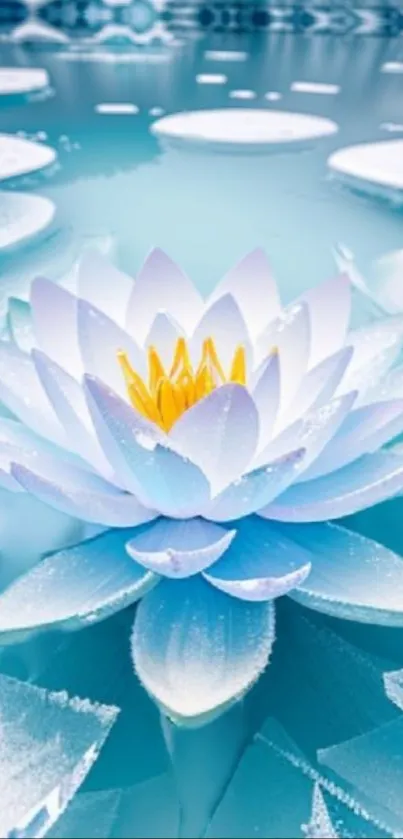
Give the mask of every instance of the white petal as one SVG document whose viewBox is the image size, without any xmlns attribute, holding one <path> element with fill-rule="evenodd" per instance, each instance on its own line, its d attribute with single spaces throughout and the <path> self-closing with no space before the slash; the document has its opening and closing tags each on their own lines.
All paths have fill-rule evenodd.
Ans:
<svg viewBox="0 0 403 839">
<path fill-rule="evenodd" d="M 260 429 L 259 442 L 259 449 L 271 438 L 273 427 L 275 423 L 280 403 L 280 367 L 278 354 L 276 352 L 263 362 L 251 388 L 251 393 L 259 414 L 259 425 Z"/>
<path fill-rule="evenodd" d="M 303 475 L 302 480 L 309 480 L 320 477 L 341 468 L 367 453 L 376 451 L 403 431 L 403 400 L 393 400 L 389 402 L 384 402 L 364 406 L 353 411 L 344 421 L 338 432 L 321 453 L 319 457 Z"/>
<path fill-rule="evenodd" d="M 176 343 L 179 337 L 184 336 L 184 333 L 179 324 L 167 313 L 160 312 L 155 318 L 152 324 L 144 344 L 145 348 L 151 346 L 155 347 L 165 367 L 168 369 L 172 366 Z"/>
<path fill-rule="evenodd" d="M 274 438 L 262 452 L 260 452 L 254 463 L 255 468 L 262 466 L 296 448 L 306 448 L 306 454 L 301 471 L 301 475 L 318 456 L 329 441 L 333 438 L 345 418 L 349 413 L 358 394 L 354 392 L 334 399 L 317 410 L 307 414 L 305 418 L 284 431 L 278 438 Z"/>
<path fill-rule="evenodd" d="M 223 712 L 225 708 L 245 692 L 266 666 L 274 639 L 274 611 L 271 603 L 246 603 L 223 594 L 197 575 L 182 581 L 165 580 L 145 597 L 138 608 L 132 638 L 132 650 L 136 671 L 146 690 L 154 697 L 165 712 L 182 724 L 200 724 Z"/>
<path fill-rule="evenodd" d="M 256 408 L 252 399 L 245 387 L 234 384 L 228 384 L 217 388 L 210 394 L 183 414 L 172 428 L 169 438 L 174 444 L 175 448 L 199 466 L 209 479 L 213 492 L 217 493 L 247 470 L 249 464 L 254 454 L 259 434 L 259 420 Z"/>
<path fill-rule="evenodd" d="M 78 300 L 78 331 L 81 354 L 85 373 L 98 377 L 123 397 L 127 399 L 127 390 L 124 378 L 117 355 L 120 350 L 126 352 L 133 368 L 142 376 L 145 370 L 145 361 L 144 354 L 130 336 L 107 316 L 85 301 Z"/>
<path fill-rule="evenodd" d="M 215 524 L 196 518 L 188 520 L 176 521 L 162 518 L 149 528 L 133 536 L 126 546 L 127 553 L 141 565 L 163 576 L 175 578 L 184 578 L 198 573 L 216 562 L 228 548 L 236 534 L 236 530 L 227 530 Z"/>
<path fill-rule="evenodd" d="M 246 474 L 226 489 L 211 502 L 203 511 L 203 516 L 210 520 L 219 522 L 232 521 L 246 516 L 259 510 L 279 495 L 294 481 L 301 467 L 305 453 L 304 449 L 291 453 L 268 465 Z"/>
<path fill-rule="evenodd" d="M 346 347 L 325 359 L 310 370 L 303 378 L 298 391 L 290 407 L 282 418 L 282 426 L 285 427 L 303 416 L 307 411 L 315 410 L 331 400 L 352 359 L 353 351 L 352 347 Z"/>
<path fill-rule="evenodd" d="M 403 560 L 385 547 L 367 538 L 341 527 L 329 524 L 305 525 L 286 525 L 283 531 L 295 544 L 309 551 L 312 556 L 312 571 L 310 576 L 291 596 L 310 608 L 344 619 L 389 626 L 403 626 Z"/>
<path fill-rule="evenodd" d="M 167 516 L 183 518 L 197 515 L 202 506 L 206 504 L 210 497 L 210 489 L 208 481 L 200 469 L 188 459 L 168 448 L 169 440 L 154 425 L 143 418 L 101 382 L 90 377 L 86 377 L 86 387 L 88 402 L 98 435 L 107 457 L 114 466 L 118 475 L 138 496 L 143 502 Z"/>
<path fill-rule="evenodd" d="M 340 275 L 304 293 L 301 299 L 307 302 L 309 309 L 311 329 L 311 349 L 309 366 L 313 367 L 329 356 L 340 350 L 344 345 L 350 318 L 351 300 L 350 280 L 345 273 Z"/>
<path fill-rule="evenodd" d="M 162 250 L 155 248 L 146 259 L 136 279 L 129 302 L 126 325 L 128 332 L 142 345 L 158 311 L 166 311 L 174 317 L 188 334 L 193 329 L 202 309 L 202 299 L 194 286 L 181 270 Z"/>
<path fill-rule="evenodd" d="M 30 298 L 33 324 L 36 337 L 36 345 L 46 353 L 49 357 L 74 376 L 80 374 L 82 366 L 77 334 L 77 298 L 65 289 L 55 283 L 43 278 L 36 278 L 31 285 Z"/>
<path fill-rule="evenodd" d="M 11 475 L 28 491 L 45 503 L 67 514 L 85 521 L 102 524 L 111 527 L 122 527 L 135 526 L 154 519 L 156 514 L 144 508 L 134 496 L 120 492 L 100 479 L 76 468 L 41 458 L 35 469 L 29 469 L 19 463 L 11 463 Z"/>
<path fill-rule="evenodd" d="M 35 432 L 56 442 L 64 442 L 65 434 L 44 391 L 31 358 L 20 350 L 12 342 L 0 341 L 0 399 L 12 413 Z"/>
<path fill-rule="evenodd" d="M 280 427 L 282 415 L 294 398 L 298 390 L 303 377 L 307 371 L 310 349 L 310 335 L 309 312 L 307 304 L 303 303 L 298 303 L 285 310 L 282 314 L 260 337 L 256 349 L 257 357 L 259 361 L 272 353 L 273 349 L 277 350 L 279 355 L 281 388 L 280 409 L 277 419 L 276 426 Z"/>
<path fill-rule="evenodd" d="M 266 518 L 287 522 L 316 522 L 340 518 L 372 506 L 392 497 L 403 490 L 403 457 L 385 452 L 378 452 L 363 457 L 353 463 L 327 476 L 293 486 L 259 513 Z"/>
<path fill-rule="evenodd" d="M 32 355 L 38 375 L 59 420 L 65 429 L 66 435 L 67 447 L 78 454 L 92 465 L 108 478 L 112 478 L 113 474 L 109 464 L 104 455 L 97 439 L 83 391 L 79 383 L 65 371 L 47 357 L 44 353 L 34 350 Z"/>
<path fill-rule="evenodd" d="M 97 250 L 86 250 L 80 260 L 78 271 L 78 295 L 106 314 L 120 326 L 125 327 L 126 314 L 129 298 L 133 288 L 133 280 L 114 266 Z"/>
<path fill-rule="evenodd" d="M 201 359 L 203 341 L 209 338 L 213 339 L 221 362 L 224 368 L 224 372 L 228 375 L 230 365 L 236 348 L 240 345 L 245 346 L 247 357 L 247 366 L 250 370 L 252 355 L 250 340 L 244 319 L 237 304 L 230 294 L 226 294 L 207 308 L 197 326 L 190 343 L 191 357 L 195 364 Z"/>
<path fill-rule="evenodd" d="M 225 275 L 209 298 L 209 306 L 228 292 L 234 298 L 243 314 L 248 329 L 252 339 L 259 335 L 265 326 L 280 314 L 281 306 L 278 289 L 272 274 L 266 254 L 260 247 L 248 254 L 234 267 Z"/>
</svg>

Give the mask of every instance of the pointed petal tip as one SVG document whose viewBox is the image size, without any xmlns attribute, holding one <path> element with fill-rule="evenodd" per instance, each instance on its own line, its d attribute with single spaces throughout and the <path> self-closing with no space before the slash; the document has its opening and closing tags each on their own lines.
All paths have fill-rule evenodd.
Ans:
<svg viewBox="0 0 403 839">
<path fill-rule="evenodd" d="M 275 636 L 275 616 L 273 603 L 245 603 L 228 596 L 211 587 L 200 575 L 180 581 L 163 580 L 155 591 L 161 590 L 156 598 L 151 591 L 142 601 L 136 616 L 131 640 L 132 654 L 135 670 L 144 687 L 164 713 L 179 726 L 200 727 L 220 715 L 245 694 L 267 666 Z M 158 627 L 152 618 L 156 613 L 159 617 Z"/>
</svg>

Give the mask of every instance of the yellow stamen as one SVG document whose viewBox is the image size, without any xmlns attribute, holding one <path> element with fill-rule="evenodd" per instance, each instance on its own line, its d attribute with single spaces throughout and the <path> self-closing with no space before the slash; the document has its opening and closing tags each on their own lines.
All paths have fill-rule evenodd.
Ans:
<svg viewBox="0 0 403 839">
<path fill-rule="evenodd" d="M 155 347 L 151 346 L 148 351 L 149 380 L 149 389 L 152 395 L 155 395 L 158 384 L 161 379 L 166 376 L 165 371 Z"/>
<path fill-rule="evenodd" d="M 148 350 L 148 388 L 142 378 L 132 367 L 126 353 L 119 350 L 117 356 L 126 384 L 130 400 L 133 406 L 139 413 L 168 432 L 183 413 L 218 387 L 228 381 L 246 386 L 246 363 L 244 347 L 239 346 L 234 354 L 228 379 L 225 375 L 212 338 L 207 338 L 203 343 L 201 360 L 195 371 L 191 362 L 188 345 L 184 338 L 179 338 L 176 343 L 171 367 L 168 374 L 155 347 L 151 346 Z"/>
<path fill-rule="evenodd" d="M 177 340 L 173 363 L 169 374 L 171 379 L 179 372 L 182 370 L 187 370 L 191 376 L 192 374 L 192 367 L 187 344 L 184 338 L 180 338 Z"/>
<path fill-rule="evenodd" d="M 236 383 L 242 385 L 246 385 L 246 364 L 245 349 L 243 346 L 239 346 L 236 351 L 233 359 L 229 378 L 231 382 Z"/>
</svg>

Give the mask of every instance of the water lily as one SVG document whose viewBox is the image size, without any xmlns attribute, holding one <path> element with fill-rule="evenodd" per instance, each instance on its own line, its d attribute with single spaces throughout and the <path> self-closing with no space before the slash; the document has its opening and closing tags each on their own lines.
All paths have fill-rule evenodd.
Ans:
<svg viewBox="0 0 403 839">
<path fill-rule="evenodd" d="M 0 421 L 0 483 L 10 493 L 26 492 L 65 514 L 99 526 L 98 536 L 50 555 L 11 585 L 0 598 L 0 634 L 5 643 L 48 628 L 71 630 L 105 618 L 139 600 L 130 645 L 138 678 L 164 711 L 179 723 L 198 724 L 216 715 L 246 691 L 267 665 L 275 636 L 274 599 L 287 594 L 312 609 L 351 620 L 403 626 L 403 562 L 393 551 L 333 522 L 403 492 L 403 458 L 397 449 L 383 448 L 403 431 L 403 391 L 384 396 L 385 371 L 402 378 L 398 363 L 403 337 L 403 317 L 389 317 L 349 333 L 350 280 L 341 274 L 283 308 L 264 253 L 256 249 L 227 274 L 206 303 L 180 269 L 160 250 L 152 251 L 134 282 L 94 253 L 86 253 L 80 265 L 77 296 L 42 277 L 32 283 L 29 306 L 10 314 L 13 340 L 0 342 L 0 398 L 17 418 Z"/>
</svg>

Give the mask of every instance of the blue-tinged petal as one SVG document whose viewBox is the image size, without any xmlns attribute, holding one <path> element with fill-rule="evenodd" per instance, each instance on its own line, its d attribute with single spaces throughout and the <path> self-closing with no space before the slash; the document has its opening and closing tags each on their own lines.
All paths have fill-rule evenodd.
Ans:
<svg viewBox="0 0 403 839">
<path fill-rule="evenodd" d="M 192 330 L 200 314 L 203 304 L 201 296 L 191 282 L 177 265 L 160 248 L 154 248 L 146 259 L 138 274 L 129 300 L 126 324 L 126 328 L 130 334 L 135 336 L 137 341 L 142 345 L 158 311 L 165 310 L 171 314 L 185 330 L 189 334 Z"/>
<path fill-rule="evenodd" d="M 259 426 L 260 432 L 259 447 L 261 447 L 270 439 L 279 408 L 280 404 L 280 366 L 278 353 L 273 353 L 266 359 L 262 363 L 253 378 L 253 384 L 251 388 L 251 394 L 255 403 L 259 416 Z"/>
<path fill-rule="evenodd" d="M 132 495 L 120 491 L 97 476 L 54 459 L 42 457 L 37 457 L 34 468 L 28 468 L 21 463 L 15 462 L 11 464 L 11 475 L 23 488 L 54 508 L 87 522 L 96 523 L 111 527 L 122 527 L 135 526 L 151 520 L 155 517 L 155 513 L 147 509 Z"/>
<path fill-rule="evenodd" d="M 286 455 L 278 460 L 244 475 L 239 480 L 232 484 L 215 498 L 211 502 L 203 511 L 203 516 L 210 520 L 219 522 L 232 521 L 251 514 L 259 510 L 271 501 L 283 492 L 295 479 L 301 467 L 305 453 L 305 449 L 300 449 Z"/>
<path fill-rule="evenodd" d="M 157 576 L 141 566 L 128 556 L 124 546 L 132 534 L 133 530 L 115 530 L 49 556 L 24 575 L 18 578 L 0 597 L 0 637 L 3 642 L 15 642 L 29 633 L 51 628 L 74 630 L 84 625 L 102 620 L 134 602 L 159 581 Z"/>
<path fill-rule="evenodd" d="M 235 351 L 239 345 L 244 346 L 246 352 L 248 369 L 250 369 L 252 354 L 250 338 L 243 315 L 237 303 L 230 294 L 225 294 L 206 308 L 195 330 L 190 342 L 190 349 L 191 357 L 196 363 L 201 357 L 204 341 L 209 338 L 213 338 L 218 355 L 226 373 L 228 373 Z"/>
<path fill-rule="evenodd" d="M 61 455 L 61 469 L 71 460 L 72 465 L 77 465 L 79 458 L 61 450 L 37 435 L 21 423 L 12 419 L 0 418 L 0 468 L 2 485 L 6 485 L 9 490 L 16 492 L 21 492 L 22 488 L 10 474 L 11 463 L 15 461 L 27 467 L 36 469 L 41 460 L 47 461 L 50 457 L 50 462 L 54 463 L 54 455 Z"/>
<path fill-rule="evenodd" d="M 143 353 L 130 335 L 122 329 L 104 313 L 83 300 L 78 300 L 78 337 L 84 371 L 88 374 L 100 377 L 107 385 L 119 393 L 123 398 L 127 399 L 127 390 L 125 380 L 118 359 L 118 351 L 125 351 L 133 368 L 142 375 L 145 371 L 145 359 Z"/>
<path fill-rule="evenodd" d="M 325 358 L 340 350 L 344 344 L 350 318 L 351 302 L 351 295 L 350 280 L 346 274 L 341 274 L 305 292 L 301 299 L 308 304 L 311 327 L 311 343 L 310 366 L 315 366 Z"/>
<path fill-rule="evenodd" d="M 267 256 L 262 248 L 257 248 L 248 254 L 223 277 L 209 298 L 209 305 L 226 294 L 231 294 L 237 303 L 244 316 L 250 335 L 255 338 L 269 322 L 274 320 L 280 313 L 281 305 L 278 288 L 272 274 Z"/>
<path fill-rule="evenodd" d="M 312 480 L 339 469 L 352 462 L 366 453 L 376 451 L 403 431 L 403 399 L 366 405 L 352 411 L 342 424 L 338 432 L 322 451 L 318 458 L 302 477 L 302 480 Z"/>
<path fill-rule="evenodd" d="M 77 298 L 68 291 L 52 281 L 39 277 L 34 280 L 31 286 L 30 299 L 34 331 L 36 338 L 36 346 L 41 349 L 57 363 L 73 375 L 80 374 L 82 368 L 77 333 Z"/>
<path fill-rule="evenodd" d="M 353 463 L 329 475 L 291 487 L 273 503 L 258 512 L 265 518 L 288 522 L 317 522 L 341 518 L 377 504 L 403 491 L 403 457 L 396 454 L 381 451 L 373 454 L 366 455 Z"/>
<path fill-rule="evenodd" d="M 32 356 L 38 376 L 58 418 L 65 430 L 66 434 L 67 447 L 75 452 L 90 463 L 107 477 L 112 478 L 112 470 L 103 452 L 96 436 L 83 390 L 78 381 L 40 351 L 33 350 Z"/>
<path fill-rule="evenodd" d="M 244 693 L 258 677 L 267 664 L 274 638 L 274 609 L 272 603 L 247 603 L 219 592 L 199 575 L 181 581 L 165 580 L 145 597 L 138 608 L 132 638 L 132 652 L 136 671 L 144 686 L 169 716 L 182 724 L 197 725 L 216 717 Z"/>
<path fill-rule="evenodd" d="M 259 417 L 253 400 L 246 388 L 238 384 L 230 383 L 217 388 L 209 395 L 182 414 L 173 427 L 169 436 L 176 449 L 200 467 L 209 479 L 213 492 L 217 493 L 247 470 L 256 449 L 259 433 Z"/>
<path fill-rule="evenodd" d="M 10 297 L 8 300 L 7 323 L 8 331 L 11 338 L 20 349 L 25 352 L 30 352 L 37 342 L 34 334 L 31 308 L 28 302 L 18 298 Z"/>
<path fill-rule="evenodd" d="M 126 313 L 130 294 L 133 288 L 133 282 L 132 278 L 121 272 L 106 258 L 98 251 L 94 249 L 88 249 L 80 259 L 78 270 L 78 295 L 106 314 L 120 325 L 125 326 Z"/>
<path fill-rule="evenodd" d="M 281 387 L 280 394 L 280 409 L 277 419 L 279 424 L 283 412 L 287 409 L 294 398 L 300 386 L 303 377 L 307 371 L 310 351 L 310 326 L 308 305 L 302 302 L 293 305 L 284 310 L 282 314 L 261 334 L 257 343 L 256 350 L 257 362 L 261 361 L 274 350 L 278 351 L 279 357 Z"/>
<path fill-rule="evenodd" d="M 210 499 L 210 487 L 206 477 L 198 467 L 185 457 L 168 448 L 168 440 L 156 426 L 143 418 L 100 381 L 91 377 L 86 377 L 86 387 L 88 402 L 99 438 L 108 457 L 113 464 L 118 474 L 143 502 L 165 515 L 180 518 L 191 517 L 198 514 Z"/>
<path fill-rule="evenodd" d="M 53 693 L 24 682 L 0 675 L 0 723 L 1 735 L 0 750 L 1 784 L 0 831 L 1 837 L 36 837 L 48 835 L 54 823 L 63 812 L 85 778 L 96 759 L 119 713 L 118 708 L 106 705 L 96 705 L 87 700 L 70 699 L 66 693 Z"/>
<path fill-rule="evenodd" d="M 295 399 L 283 418 L 282 425 L 288 425 L 304 415 L 309 411 L 316 410 L 331 400 L 341 380 L 347 369 L 353 354 L 352 347 L 344 347 L 338 352 L 326 358 L 308 372 L 303 379 Z"/>
<path fill-rule="evenodd" d="M 335 435 L 343 421 L 350 411 L 357 395 L 356 391 L 340 397 L 335 398 L 329 403 L 310 413 L 303 419 L 295 423 L 283 432 L 278 438 L 274 438 L 258 455 L 254 463 L 255 468 L 259 467 L 270 462 L 295 448 L 305 448 L 306 452 L 303 465 L 301 469 L 301 474 L 315 460 L 326 445 Z"/>
<path fill-rule="evenodd" d="M 309 552 L 294 543 L 275 526 L 253 517 L 240 524 L 236 538 L 223 556 L 203 574 L 206 580 L 222 591 L 244 600 L 253 601 L 270 600 L 281 596 L 303 583 L 311 569 L 311 556 Z"/>
<path fill-rule="evenodd" d="M 56 442 L 64 442 L 65 434 L 44 391 L 31 358 L 11 342 L 0 341 L 0 400 L 15 416 L 41 436 L 47 437 Z"/>
<path fill-rule="evenodd" d="M 175 578 L 184 578 L 198 573 L 219 559 L 229 547 L 236 534 L 236 530 L 227 530 L 215 524 L 196 518 L 187 520 L 177 521 L 162 518 L 149 528 L 133 536 L 126 546 L 127 553 L 144 567 L 164 576 Z"/>
<path fill-rule="evenodd" d="M 327 524 L 279 525 L 280 532 L 294 544 L 296 549 L 301 548 L 312 555 L 312 573 L 291 595 L 294 599 L 312 609 L 344 619 L 393 626 L 403 626 L 403 560 L 389 549 L 367 538 L 337 525 Z"/>
<path fill-rule="evenodd" d="M 401 351 L 403 338 L 403 316 L 384 318 L 352 332 L 347 337 L 347 343 L 353 347 L 353 356 L 339 387 L 337 393 L 344 393 L 353 389 L 358 389 L 363 395 L 379 383 L 392 365 L 397 359 Z"/>
</svg>

